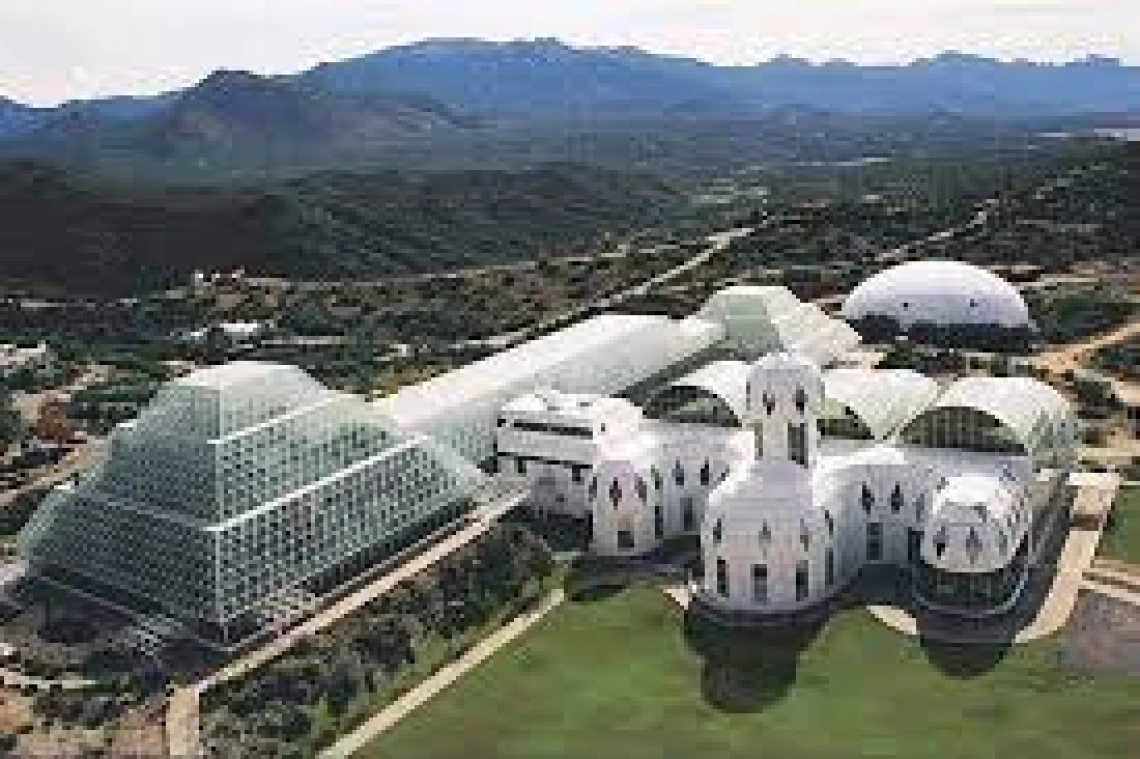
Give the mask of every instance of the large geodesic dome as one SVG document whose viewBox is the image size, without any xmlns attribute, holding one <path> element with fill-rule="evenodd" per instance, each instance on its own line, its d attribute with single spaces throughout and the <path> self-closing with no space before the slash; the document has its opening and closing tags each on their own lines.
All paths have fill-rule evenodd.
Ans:
<svg viewBox="0 0 1140 759">
<path fill-rule="evenodd" d="M 986 270 L 967 263 L 952 261 L 916 261 L 889 268 L 865 281 L 853 290 L 844 303 L 842 314 L 849 321 L 859 321 L 872 317 L 888 317 L 904 327 L 917 323 L 927 323 L 939 326 L 964 325 L 996 325 L 1009 329 L 1032 327 L 1028 307 L 1019 292 L 1006 281 Z"/>
</svg>

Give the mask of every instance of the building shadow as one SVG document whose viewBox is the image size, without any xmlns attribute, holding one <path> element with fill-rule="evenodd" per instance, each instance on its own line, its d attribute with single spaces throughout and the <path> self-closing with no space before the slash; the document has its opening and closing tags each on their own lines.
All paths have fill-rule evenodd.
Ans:
<svg viewBox="0 0 1140 759">
<path fill-rule="evenodd" d="M 1013 643 L 1013 639 L 985 641 L 956 642 L 924 635 L 920 631 L 919 642 L 929 662 L 945 675 L 959 679 L 970 679 L 990 672 L 1005 658 Z"/>
<path fill-rule="evenodd" d="M 978 619 L 940 613 L 929 609 L 916 602 L 912 593 L 901 589 L 895 605 L 911 614 L 916 622 L 920 644 L 929 661 L 948 677 L 971 678 L 987 673 L 999 665 L 1015 644 L 1018 634 L 1033 623 L 1054 586 L 1058 570 L 1058 560 L 1071 525 L 1064 522 L 1045 535 L 1036 563 L 1028 569 L 1025 585 L 1016 603 L 1006 612 Z"/>
<path fill-rule="evenodd" d="M 705 701 L 716 710 L 731 713 L 752 713 L 762 711 L 782 701 L 796 683 L 801 658 L 822 630 L 831 614 L 847 605 L 842 597 L 821 607 L 780 618 L 755 618 L 752 625 L 740 619 L 728 620 L 694 600 L 685 613 L 684 634 L 687 645 L 702 658 L 701 689 Z"/>
<path fill-rule="evenodd" d="M 910 576 L 905 570 L 886 566 L 865 568 L 851 590 L 852 603 L 863 606 L 890 606 L 906 613 L 914 619 L 917 630 L 917 639 L 928 661 L 942 673 L 955 678 L 975 677 L 991 670 L 1005 657 L 1022 623 L 1010 615 L 975 620 L 936 612 L 924 606 L 915 599 L 910 587 Z"/>
<path fill-rule="evenodd" d="M 564 589 L 570 602 L 589 603 L 604 600 L 624 591 L 634 579 L 633 573 L 626 566 L 602 560 L 587 554 L 575 558 L 570 564 L 564 580 Z"/>
</svg>

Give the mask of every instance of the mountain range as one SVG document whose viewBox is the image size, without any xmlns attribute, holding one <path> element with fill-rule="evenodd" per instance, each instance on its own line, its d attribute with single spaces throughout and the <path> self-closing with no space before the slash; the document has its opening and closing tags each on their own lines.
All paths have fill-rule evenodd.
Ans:
<svg viewBox="0 0 1140 759">
<path fill-rule="evenodd" d="M 502 42 L 447 38 L 399 46 L 281 77 L 220 70 L 190 88 L 153 97 L 118 97 L 39 109 L 0 99 L 0 156 L 41 158 L 72 165 L 175 173 L 186 170 L 267 171 L 362 165 L 406 168 L 411 160 L 447 170 L 476 158 L 490 164 L 592 159 L 590 144 L 605 143 L 595 154 L 632 166 L 654 163 L 645 157 L 647 134 L 680 132 L 700 141 L 721 124 L 779 126 L 790 136 L 825 121 L 838 132 L 866 130 L 866 124 L 959 122 L 990 126 L 1086 119 L 1098 125 L 1140 114 L 1140 68 L 1097 56 L 1065 64 L 1009 62 L 952 52 L 898 66 L 862 66 L 841 60 L 818 64 L 785 56 L 751 66 L 720 66 L 690 58 L 654 54 L 631 48 L 575 48 L 553 40 Z"/>
</svg>

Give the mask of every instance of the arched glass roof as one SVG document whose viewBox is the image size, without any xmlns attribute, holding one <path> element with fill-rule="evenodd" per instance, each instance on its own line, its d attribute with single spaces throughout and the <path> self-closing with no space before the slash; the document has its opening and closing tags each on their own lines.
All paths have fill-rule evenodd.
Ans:
<svg viewBox="0 0 1140 759">
<path fill-rule="evenodd" d="M 701 400 L 702 396 L 716 400 L 732 417 L 734 426 L 741 426 L 746 418 L 747 402 L 746 392 L 749 367 L 746 363 L 738 361 L 720 361 L 711 363 L 671 384 L 655 395 L 647 405 L 646 412 L 651 417 L 660 418 L 675 411 L 678 403 L 690 405 Z"/>
<path fill-rule="evenodd" d="M 788 352 L 802 355 L 821 365 L 826 365 L 858 345 L 860 337 L 849 325 L 826 314 L 815 304 L 801 302 L 787 287 L 738 285 L 721 290 L 712 295 L 695 317 L 724 325 L 726 342 L 741 352 L 745 358 L 752 359 L 770 352 Z"/>
<path fill-rule="evenodd" d="M 908 425 L 908 429 L 927 415 L 950 409 L 965 409 L 980 412 L 1000 422 L 1016 439 L 1028 455 L 1041 464 L 1068 464 L 1074 451 L 1077 429 L 1076 418 L 1068 401 L 1050 386 L 1031 378 L 1019 377 L 1009 378 L 969 377 L 957 380 L 938 399 L 931 407 Z"/>
<path fill-rule="evenodd" d="M 826 404 L 841 404 L 859 417 L 876 440 L 884 440 L 904 424 L 930 406 L 937 397 L 939 390 L 936 381 L 911 370 L 872 370 L 852 368 L 830 370 L 824 374 Z"/>
<path fill-rule="evenodd" d="M 376 408 L 395 421 L 401 430 L 433 435 L 473 461 L 483 461 L 494 454 L 495 421 L 502 406 L 511 399 L 545 385 L 565 392 L 607 395 L 619 393 L 716 344 L 724 334 L 720 324 L 690 318 L 678 321 L 662 316 L 615 314 L 601 314 L 418 384 L 401 388 L 397 393 L 375 402 Z"/>
</svg>

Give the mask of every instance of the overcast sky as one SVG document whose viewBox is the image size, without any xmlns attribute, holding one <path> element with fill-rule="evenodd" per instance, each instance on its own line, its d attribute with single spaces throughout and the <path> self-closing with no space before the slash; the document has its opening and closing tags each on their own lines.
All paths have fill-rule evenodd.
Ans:
<svg viewBox="0 0 1140 759">
<path fill-rule="evenodd" d="M 1092 52 L 1140 63 L 1140 0 L 498 0 L 0 0 L 0 94 L 29 103 L 51 104 L 64 99 L 130 93 L 153 93 L 185 85 L 220 67 L 280 73 L 428 37 L 463 36 L 499 39 L 555 37 L 580 45 L 633 45 L 660 52 L 682 53 L 722 63 L 750 63 L 784 53 L 820 60 L 838 56 L 864 62 L 900 62 L 950 49 L 1009 58 L 1069 60 Z"/>
</svg>

